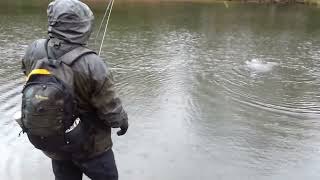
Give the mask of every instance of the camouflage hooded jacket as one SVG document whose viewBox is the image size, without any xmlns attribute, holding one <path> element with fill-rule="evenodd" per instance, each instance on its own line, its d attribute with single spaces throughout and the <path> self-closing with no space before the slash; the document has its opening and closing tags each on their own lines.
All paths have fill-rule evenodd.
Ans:
<svg viewBox="0 0 320 180">
<path fill-rule="evenodd" d="M 111 134 L 111 128 L 118 128 L 124 123 L 128 121 L 127 115 L 122 106 L 120 99 L 116 96 L 113 79 L 109 69 L 101 58 L 95 54 L 88 54 L 79 58 L 72 66 L 74 73 L 74 84 L 79 113 L 84 117 L 84 122 L 94 126 L 89 142 L 85 143 L 81 152 L 76 154 L 53 153 L 43 152 L 53 159 L 68 159 L 74 156 L 74 158 L 88 158 L 99 154 L 107 150 L 112 147 Z M 79 46 L 85 46 L 91 34 L 94 17 L 88 6 L 77 0 L 56 0 L 49 4 L 47 12 L 48 16 L 48 33 L 50 39 L 48 43 L 48 55 L 55 58 L 59 58 L 66 53 Z M 28 47 L 22 62 L 22 69 L 26 76 L 29 74 L 35 61 L 43 58 L 47 55 L 44 46 L 45 39 L 41 39 L 34 42 Z"/>
</svg>

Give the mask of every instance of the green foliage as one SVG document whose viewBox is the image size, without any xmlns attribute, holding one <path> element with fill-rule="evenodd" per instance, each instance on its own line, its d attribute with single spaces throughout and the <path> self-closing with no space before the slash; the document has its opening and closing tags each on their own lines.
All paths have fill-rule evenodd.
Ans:
<svg viewBox="0 0 320 180">
<path fill-rule="evenodd" d="M 304 0 L 306 4 L 317 5 L 319 5 L 320 7 L 320 0 Z"/>
</svg>

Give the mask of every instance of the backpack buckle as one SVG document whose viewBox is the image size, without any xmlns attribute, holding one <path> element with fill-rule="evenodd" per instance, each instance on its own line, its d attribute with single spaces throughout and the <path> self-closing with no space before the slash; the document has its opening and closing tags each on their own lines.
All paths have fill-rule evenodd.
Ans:
<svg viewBox="0 0 320 180">
<path fill-rule="evenodd" d="M 49 59 L 49 66 L 50 66 L 54 68 L 58 67 L 62 62 L 61 60 Z"/>
</svg>

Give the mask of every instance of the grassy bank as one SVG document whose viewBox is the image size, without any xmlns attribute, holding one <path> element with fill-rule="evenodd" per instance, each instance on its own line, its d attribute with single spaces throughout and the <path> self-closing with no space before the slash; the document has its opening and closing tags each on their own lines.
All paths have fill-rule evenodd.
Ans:
<svg viewBox="0 0 320 180">
<path fill-rule="evenodd" d="M 187 3 L 185 2 L 192 3 L 229 3 L 254 3 L 269 4 L 273 3 L 278 4 L 294 4 L 296 3 L 310 5 L 318 5 L 320 8 L 320 0 L 115 0 L 116 5 L 117 4 L 122 4 L 145 3 L 149 4 L 168 3 L 172 2 L 175 3 Z M 20 9 L 20 11 L 33 11 L 40 7 L 46 7 L 51 0 L 0 0 L 0 6 L 3 7 L 7 7 L 2 9 L 7 12 L 16 12 L 16 9 Z M 104 7 L 108 0 L 81 0 L 87 3 L 93 7 Z"/>
<path fill-rule="evenodd" d="M 320 0 L 117 0 L 117 1 L 122 3 L 129 2 L 136 2 L 151 3 L 170 2 L 195 2 L 193 3 L 200 2 L 206 2 L 208 3 L 213 2 L 211 3 L 218 2 L 226 2 L 224 1 L 231 2 L 252 3 L 277 3 L 288 4 L 292 3 L 309 4 L 320 4 Z M 95 4 L 104 3 L 108 0 L 83 0 L 86 2 L 90 4 Z"/>
<path fill-rule="evenodd" d="M 254 3 L 293 3 L 314 4 L 320 4 L 320 0 L 116 0 L 117 2 L 124 3 L 137 2 L 150 3 L 171 2 L 195 2 L 193 3 L 200 2 L 209 2 L 207 3 L 213 2 L 211 3 L 218 2 L 222 2 L 226 1 L 231 2 Z M 24 6 L 31 5 L 40 5 L 47 4 L 53 0 L 1 0 L 0 2 L 1 4 L 5 4 L 24 5 Z M 105 3 L 109 0 L 81 0 L 84 1 L 90 4 L 98 4 Z"/>
</svg>

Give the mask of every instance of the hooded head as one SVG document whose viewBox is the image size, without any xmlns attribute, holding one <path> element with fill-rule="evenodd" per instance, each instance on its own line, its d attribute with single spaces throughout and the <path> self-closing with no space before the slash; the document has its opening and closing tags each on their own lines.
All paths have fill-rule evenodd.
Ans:
<svg viewBox="0 0 320 180">
<path fill-rule="evenodd" d="M 94 17 L 92 12 L 88 6 L 78 0 L 55 0 L 49 4 L 47 11 L 48 19 L 48 32 L 49 36 L 64 40 L 68 42 L 79 44 L 87 44 L 92 31 Z"/>
</svg>

